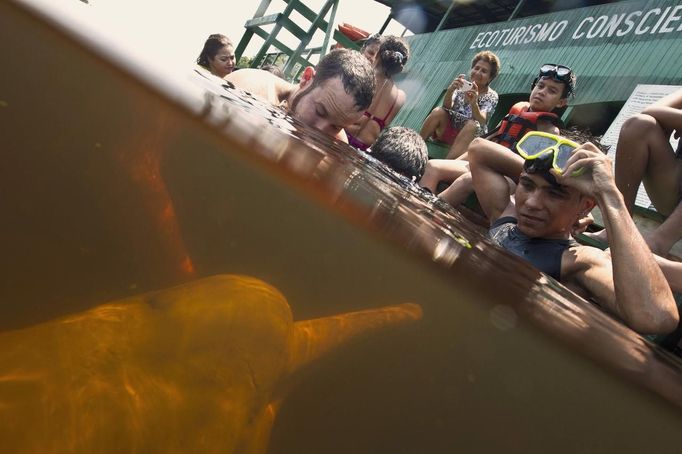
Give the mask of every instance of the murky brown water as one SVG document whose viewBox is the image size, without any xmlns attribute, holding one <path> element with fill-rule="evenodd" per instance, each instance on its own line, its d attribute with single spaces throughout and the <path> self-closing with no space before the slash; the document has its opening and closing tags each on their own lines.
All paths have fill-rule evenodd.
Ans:
<svg viewBox="0 0 682 454">
<path fill-rule="evenodd" d="M 11 2 L 0 5 L 0 48 L 11 57 L 0 73 L 2 255 L 0 273 L 0 438 L 9 452 L 81 451 L 333 453 L 514 452 L 630 452 L 677 447 L 682 405 L 682 378 L 679 362 L 515 258 L 491 246 L 473 224 L 367 158 L 289 120 L 281 112 L 201 78 L 178 84 L 108 51 L 108 43 L 90 35 L 83 46 Z M 69 18 L 55 18 L 68 28 Z"/>
</svg>

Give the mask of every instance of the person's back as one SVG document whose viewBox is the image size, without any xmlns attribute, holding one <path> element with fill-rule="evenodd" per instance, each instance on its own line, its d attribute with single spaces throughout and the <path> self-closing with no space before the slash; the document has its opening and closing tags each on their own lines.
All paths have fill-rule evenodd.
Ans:
<svg viewBox="0 0 682 454">
<path fill-rule="evenodd" d="M 280 105 L 287 100 L 297 86 L 288 82 L 265 70 L 250 68 L 245 68 L 232 72 L 224 78 L 228 81 L 231 82 L 237 87 L 274 105 Z"/>
<path fill-rule="evenodd" d="M 375 77 L 377 90 L 372 103 L 358 122 L 347 127 L 346 131 L 349 136 L 349 143 L 358 149 L 365 150 L 373 144 L 379 135 L 393 119 L 401 109 L 405 101 L 405 93 L 396 86 L 392 78 L 396 74 L 401 73 L 409 58 L 409 48 L 406 42 L 401 38 L 393 36 L 382 37 L 378 53 L 375 59 Z"/>
</svg>

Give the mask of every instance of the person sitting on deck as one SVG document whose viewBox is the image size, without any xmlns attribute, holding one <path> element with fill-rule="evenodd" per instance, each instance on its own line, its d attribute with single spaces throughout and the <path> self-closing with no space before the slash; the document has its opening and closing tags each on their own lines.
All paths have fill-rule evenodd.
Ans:
<svg viewBox="0 0 682 454">
<path fill-rule="evenodd" d="M 382 162 L 396 172 L 408 178 L 418 181 L 423 174 L 428 160 L 428 153 L 426 143 L 416 131 L 405 127 L 397 126 L 385 129 L 379 136 L 371 149 L 369 154 L 376 159 Z"/>
<path fill-rule="evenodd" d="M 339 49 L 331 52 L 323 57 L 315 68 L 309 67 L 305 69 L 299 84 L 293 84 L 284 80 L 269 72 L 258 69 L 243 69 L 232 73 L 225 78 L 237 87 L 276 105 L 286 107 L 291 115 L 302 122 L 344 142 L 348 141 L 343 128 L 356 122 L 371 103 L 375 89 L 375 84 L 372 66 L 364 56 L 357 51 L 345 49 Z"/>
<path fill-rule="evenodd" d="M 500 60 L 495 54 L 489 51 L 483 51 L 476 54 L 471 62 L 470 78 L 471 82 L 465 81 L 465 74 L 460 74 L 447 88 L 443 101 L 443 106 L 434 108 L 425 120 L 420 133 L 425 140 L 432 138 L 451 145 L 447 155 L 447 159 L 455 159 L 463 154 L 472 140 L 487 133 L 487 124 L 488 116 L 492 114 L 498 102 L 498 94 L 489 85 L 499 75 L 500 65 Z"/>
<path fill-rule="evenodd" d="M 590 143 L 579 145 L 561 137 L 539 132 L 530 132 L 516 147 L 524 156 L 508 152 L 504 146 L 482 139 L 475 139 L 469 149 L 469 158 L 475 191 L 481 206 L 491 222 L 489 234 L 492 240 L 558 280 L 571 290 L 590 299 L 640 333 L 655 334 L 669 333 L 676 328 L 679 316 L 671 291 L 662 272 L 627 212 L 623 198 L 614 181 L 611 162 L 596 146 Z M 607 229 L 612 240 L 610 254 L 597 248 L 578 244 L 572 239 L 571 230 L 575 223 L 596 205 L 601 209 Z M 509 178 L 518 181 L 513 197 Z"/>
<path fill-rule="evenodd" d="M 221 34 L 212 34 L 207 39 L 197 60 L 197 64 L 209 71 L 214 75 L 220 78 L 223 78 L 234 71 L 235 67 L 235 56 L 233 43 L 229 38 Z"/>
<path fill-rule="evenodd" d="M 367 150 L 375 141 L 381 132 L 393 119 L 401 109 L 405 101 L 405 93 L 396 86 L 392 77 L 402 71 L 409 58 L 409 47 L 403 38 L 392 36 L 382 37 L 378 53 L 375 60 L 374 69 L 377 91 L 371 104 L 359 120 L 345 128 L 349 139 L 349 144 L 361 150 Z"/>
<path fill-rule="evenodd" d="M 623 194 L 628 211 L 632 214 L 638 189 L 642 182 L 656 210 L 668 218 L 645 239 L 647 243 L 654 253 L 666 255 L 674 244 L 682 238 L 682 139 L 675 150 L 671 147 L 670 139 L 672 132 L 679 138 L 682 133 L 682 90 L 678 90 L 644 109 L 641 114 L 635 115 L 624 122 L 620 132 L 615 159 L 615 177 L 617 186 Z M 602 231 L 595 238 L 606 241 L 606 232 Z"/>
<path fill-rule="evenodd" d="M 517 141 L 529 131 L 535 130 L 558 134 L 560 121 L 558 111 L 567 105 L 569 96 L 574 95 L 577 78 L 574 72 L 566 66 L 551 64 L 546 64 L 541 67 L 538 76 L 534 79 L 528 102 L 521 102 L 514 105 L 495 130 L 486 138 L 514 151 Z M 456 160 L 430 160 L 420 185 L 430 190 L 452 206 L 460 206 L 473 191 L 469 166 L 465 155 Z M 452 182 L 448 188 L 438 194 L 437 187 L 441 181 Z"/>
</svg>

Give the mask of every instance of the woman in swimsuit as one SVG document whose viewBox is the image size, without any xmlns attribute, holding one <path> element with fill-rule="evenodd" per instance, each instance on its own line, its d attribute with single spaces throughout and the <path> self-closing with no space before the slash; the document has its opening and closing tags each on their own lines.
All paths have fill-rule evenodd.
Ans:
<svg viewBox="0 0 682 454">
<path fill-rule="evenodd" d="M 350 145 L 365 151 L 374 143 L 381 132 L 394 118 L 405 102 L 405 93 L 395 85 L 392 76 L 401 73 L 409 58 L 409 47 L 403 38 L 392 36 L 383 37 L 375 61 L 375 78 L 377 90 L 370 106 L 359 121 L 346 129 Z"/>
<path fill-rule="evenodd" d="M 200 54 L 197 60 L 197 64 L 201 66 L 219 78 L 223 78 L 232 72 L 235 67 L 235 56 L 233 42 L 228 38 L 221 34 L 213 34 L 208 37 Z"/>
</svg>

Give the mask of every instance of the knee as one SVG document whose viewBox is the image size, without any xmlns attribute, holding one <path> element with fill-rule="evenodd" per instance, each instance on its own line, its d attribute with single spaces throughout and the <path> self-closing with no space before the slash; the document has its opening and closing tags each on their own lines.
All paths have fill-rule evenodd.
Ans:
<svg viewBox="0 0 682 454">
<path fill-rule="evenodd" d="M 633 138 L 641 137 L 640 138 L 648 132 L 652 131 L 656 128 L 659 128 L 657 121 L 650 115 L 640 113 L 630 117 L 624 122 L 621 128 L 620 135 Z"/>
<path fill-rule="evenodd" d="M 470 156 L 477 153 L 488 141 L 486 139 L 480 138 L 475 138 L 470 144 L 467 150 Z"/>
<path fill-rule="evenodd" d="M 447 116 L 447 112 L 444 108 L 440 107 L 437 107 L 433 109 L 429 115 L 429 117 L 435 118 L 439 119 L 444 118 Z"/>
</svg>

